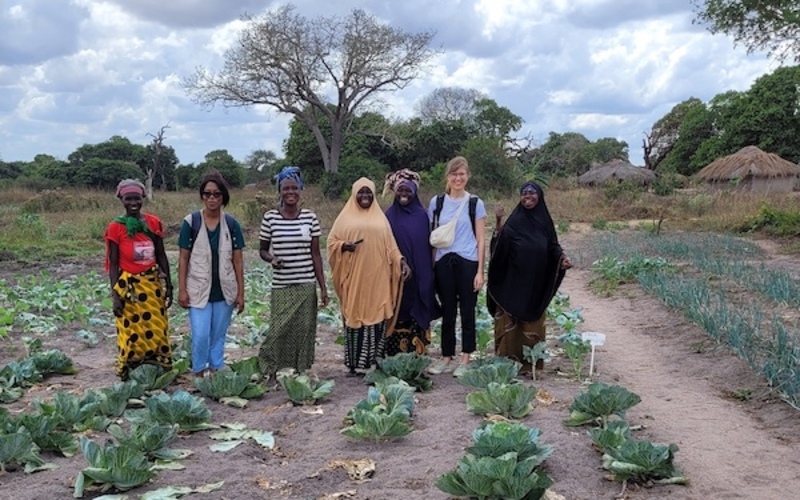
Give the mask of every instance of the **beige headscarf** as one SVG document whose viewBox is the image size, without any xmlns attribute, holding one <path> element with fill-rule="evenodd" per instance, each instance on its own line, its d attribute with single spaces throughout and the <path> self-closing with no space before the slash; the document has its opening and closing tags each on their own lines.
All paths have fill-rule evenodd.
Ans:
<svg viewBox="0 0 800 500">
<path fill-rule="evenodd" d="M 376 199 L 368 209 L 361 208 L 356 199 L 358 191 L 367 186 L 375 196 L 375 184 L 368 179 L 362 177 L 353 184 L 351 195 L 331 228 L 327 242 L 327 252 L 332 274 L 332 281 L 340 302 L 342 314 L 348 327 L 355 328 L 377 324 L 385 320 L 391 320 L 400 301 L 401 281 L 401 254 L 397 246 L 390 226 Z M 353 242 L 363 239 L 354 252 L 342 252 L 342 244 Z"/>
</svg>

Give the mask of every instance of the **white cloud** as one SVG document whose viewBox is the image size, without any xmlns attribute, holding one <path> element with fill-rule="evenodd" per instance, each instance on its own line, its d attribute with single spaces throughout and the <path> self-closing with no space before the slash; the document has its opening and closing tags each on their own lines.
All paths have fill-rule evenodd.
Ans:
<svg viewBox="0 0 800 500">
<path fill-rule="evenodd" d="M 548 132 L 581 132 L 589 138 L 615 137 L 629 142 L 632 160 L 637 163 L 642 132 L 677 103 L 693 96 L 706 100 L 726 90 L 746 90 L 757 77 L 776 68 L 776 64 L 733 48 L 732 41 L 691 24 L 692 14 L 689 3 L 659 0 L 457 0 L 395 2 L 296 0 L 297 12 L 306 16 L 341 15 L 360 7 L 393 25 L 409 31 L 435 30 L 434 45 L 443 49 L 423 75 L 400 92 L 381 94 L 374 108 L 389 117 L 409 118 L 418 99 L 441 85 L 479 89 L 526 120 L 523 131 L 546 140 Z M 200 109 L 186 94 L 180 82 L 199 66 L 218 70 L 242 27 L 241 14 L 279 4 L 255 0 L 60 0 L 56 9 L 51 0 L 10 0 L 0 5 L 0 156 L 5 160 L 28 160 L 40 152 L 65 157 L 85 142 L 96 143 L 121 134 L 140 144 L 167 122 L 167 139 L 183 162 L 199 162 L 212 149 L 226 149 L 241 160 L 254 149 L 280 150 L 288 131 L 289 117 L 263 107 L 248 109 Z"/>
</svg>

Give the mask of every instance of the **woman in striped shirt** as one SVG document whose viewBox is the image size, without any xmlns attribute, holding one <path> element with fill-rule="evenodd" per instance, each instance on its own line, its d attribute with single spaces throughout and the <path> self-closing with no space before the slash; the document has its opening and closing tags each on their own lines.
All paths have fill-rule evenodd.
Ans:
<svg viewBox="0 0 800 500">
<path fill-rule="evenodd" d="M 259 367 L 264 375 L 271 376 L 283 368 L 292 368 L 302 373 L 310 369 L 314 361 L 317 318 L 317 284 L 320 289 L 319 305 L 324 308 L 329 301 L 323 271 L 319 240 L 321 233 L 319 222 L 315 213 L 308 209 L 300 207 L 300 193 L 304 187 L 299 167 L 286 167 L 277 176 L 277 184 L 280 197 L 279 207 L 268 211 L 264 214 L 260 229 L 260 257 L 273 267 L 273 277 L 270 304 L 270 329 L 259 350 Z"/>
</svg>

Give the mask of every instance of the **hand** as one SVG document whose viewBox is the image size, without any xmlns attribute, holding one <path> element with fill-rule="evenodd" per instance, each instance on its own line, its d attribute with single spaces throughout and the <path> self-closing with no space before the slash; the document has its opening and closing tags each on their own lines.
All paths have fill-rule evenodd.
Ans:
<svg viewBox="0 0 800 500">
<path fill-rule="evenodd" d="M 190 306 L 190 300 L 188 292 L 186 289 L 182 289 L 179 291 L 178 302 L 178 303 L 181 308 L 188 309 Z"/>
<path fill-rule="evenodd" d="M 283 268 L 284 264 L 284 262 L 282 258 L 275 256 L 277 257 L 273 257 L 272 261 L 270 263 L 274 269 L 279 269 Z"/>
<path fill-rule="evenodd" d="M 342 246 L 342 251 L 345 252 L 355 252 L 356 249 L 359 244 L 363 242 L 363 238 L 353 242 L 345 242 Z"/>
<path fill-rule="evenodd" d="M 498 219 L 502 219 L 504 216 L 505 211 L 504 210 L 504 206 L 500 204 L 497 204 L 495 208 L 495 217 Z"/>
<path fill-rule="evenodd" d="M 574 266 L 572 262 L 568 257 L 564 256 L 563 257 L 561 263 L 561 269 L 568 270 L 566 269 L 570 269 Z"/>
<path fill-rule="evenodd" d="M 406 281 L 411 278 L 412 274 L 412 271 L 410 267 L 405 261 L 401 261 L 401 276 L 404 281 Z"/>
<path fill-rule="evenodd" d="M 124 304 L 120 296 L 113 290 L 111 294 L 112 300 L 112 310 L 115 317 L 122 317 L 123 307 L 124 309 Z"/>
<path fill-rule="evenodd" d="M 483 273 L 482 271 L 479 271 L 475 276 L 473 283 L 475 293 L 476 292 L 477 292 L 482 288 L 484 284 L 484 280 Z"/>
<path fill-rule="evenodd" d="M 170 308 L 173 302 L 173 288 L 171 284 L 168 284 L 165 288 L 165 308 Z"/>
<path fill-rule="evenodd" d="M 329 298 L 327 290 L 322 290 L 320 296 L 320 307 L 324 307 L 323 308 L 327 306 L 329 302 Z"/>
<path fill-rule="evenodd" d="M 237 314 L 241 314 L 243 312 L 245 305 L 245 300 L 243 295 L 237 295 L 237 297 L 235 301 L 235 303 L 237 310 Z"/>
</svg>

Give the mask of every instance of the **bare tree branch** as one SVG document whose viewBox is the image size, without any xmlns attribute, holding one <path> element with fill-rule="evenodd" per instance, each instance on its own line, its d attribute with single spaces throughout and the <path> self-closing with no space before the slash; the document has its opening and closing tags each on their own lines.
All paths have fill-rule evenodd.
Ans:
<svg viewBox="0 0 800 500">
<path fill-rule="evenodd" d="M 267 105 L 278 111 L 294 115 L 312 130 L 322 153 L 326 171 L 336 172 L 348 125 L 359 108 L 374 99 L 378 93 L 403 89 L 416 77 L 436 51 L 428 47 L 433 37 L 433 32 L 409 33 L 385 24 L 363 10 L 354 10 L 345 18 L 331 17 L 305 18 L 288 5 L 260 16 L 245 16 L 246 26 L 240 34 L 237 45 L 226 53 L 223 68 L 215 73 L 199 67 L 194 74 L 184 80 L 184 87 L 196 102 L 207 107 L 218 103 L 228 107 Z M 331 137 L 322 137 L 317 114 L 327 117 L 332 128 Z"/>
</svg>

